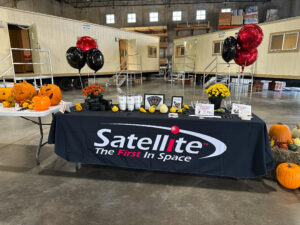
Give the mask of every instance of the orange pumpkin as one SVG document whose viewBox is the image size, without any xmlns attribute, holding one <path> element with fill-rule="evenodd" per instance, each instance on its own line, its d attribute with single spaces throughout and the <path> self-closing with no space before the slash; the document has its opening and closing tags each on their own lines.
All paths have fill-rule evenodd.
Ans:
<svg viewBox="0 0 300 225">
<path fill-rule="evenodd" d="M 51 104 L 51 102 L 48 96 L 35 96 L 32 100 L 32 101 L 34 105 L 34 110 L 39 111 L 41 111 L 48 110 Z"/>
<path fill-rule="evenodd" d="M 269 133 L 269 137 L 277 140 L 277 142 L 282 143 L 286 143 L 290 144 L 292 140 L 292 134 L 288 126 L 281 123 L 276 123 L 278 124 L 273 124 L 270 128 Z"/>
<path fill-rule="evenodd" d="M 293 163 L 282 163 L 277 167 L 276 172 L 276 174 L 278 182 L 283 186 L 290 189 L 296 189 L 300 187 L 300 166 L 297 165 Z"/>
<path fill-rule="evenodd" d="M 49 84 L 46 86 L 41 86 L 38 93 L 39 96 L 47 96 L 49 97 L 51 102 L 51 106 L 53 106 L 59 104 L 62 99 L 62 94 L 60 89 L 57 85 L 53 84 Z"/>
<path fill-rule="evenodd" d="M 0 101 L 8 101 L 9 99 L 12 95 L 12 87 L 8 87 L 6 88 L 0 88 Z"/>
<path fill-rule="evenodd" d="M 12 89 L 12 93 L 15 100 L 19 101 L 30 100 L 36 95 L 36 91 L 33 85 L 30 84 L 25 81 L 21 83 L 15 83 Z"/>
</svg>

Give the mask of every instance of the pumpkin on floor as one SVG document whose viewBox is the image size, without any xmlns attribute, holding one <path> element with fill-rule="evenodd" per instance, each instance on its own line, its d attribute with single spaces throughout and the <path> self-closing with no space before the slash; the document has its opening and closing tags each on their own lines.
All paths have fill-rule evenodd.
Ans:
<svg viewBox="0 0 300 225">
<path fill-rule="evenodd" d="M 276 170 L 276 176 L 279 183 L 286 188 L 291 189 L 296 189 L 300 187 L 300 166 L 296 165 L 298 164 L 290 163 L 282 163 L 280 164 L 279 164 Z"/>
<path fill-rule="evenodd" d="M 57 85 L 53 84 L 49 84 L 47 85 L 41 86 L 38 93 L 39 96 L 48 96 L 51 102 L 51 106 L 58 105 L 62 99 L 62 94 L 60 89 Z"/>
<path fill-rule="evenodd" d="M 48 110 L 51 104 L 51 102 L 48 96 L 35 96 L 32 100 L 34 106 L 34 110 L 39 111 L 41 111 Z"/>
<path fill-rule="evenodd" d="M 281 123 L 276 123 L 278 124 L 273 124 L 270 128 L 269 132 L 269 136 L 271 139 L 275 139 L 278 143 L 285 143 L 289 144 L 292 143 L 292 135 L 290 130 L 288 126 Z"/>
<path fill-rule="evenodd" d="M 36 91 L 33 85 L 30 84 L 25 81 L 21 83 L 15 83 L 12 89 L 12 96 L 13 96 L 15 100 L 20 101 L 30 100 L 36 95 Z"/>
<path fill-rule="evenodd" d="M 6 88 L 0 88 L 0 101 L 8 101 L 9 99 L 12 95 L 12 87 L 8 87 Z"/>
</svg>

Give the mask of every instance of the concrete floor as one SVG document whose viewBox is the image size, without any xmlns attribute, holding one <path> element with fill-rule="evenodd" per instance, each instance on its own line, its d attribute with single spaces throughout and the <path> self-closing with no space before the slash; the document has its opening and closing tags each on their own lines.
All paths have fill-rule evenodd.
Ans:
<svg viewBox="0 0 300 225">
<path fill-rule="evenodd" d="M 246 180 L 240 180 L 212 177 L 162 173 L 121 169 L 108 167 L 84 166 L 76 173 L 73 165 L 57 157 L 53 152 L 53 145 L 46 145 L 41 152 L 41 165 L 36 167 L 34 157 L 39 135 L 37 126 L 20 118 L 1 117 L 0 150 L 0 225 L 112 225 L 116 224 L 125 225 L 146 225 L 150 224 L 185 225 L 203 224 L 208 225 L 255 225 L 260 224 L 269 225 L 300 225 L 300 190 L 290 191 L 279 186 L 276 182 L 264 179 Z M 253 112 L 265 120 L 268 125 L 279 121 L 288 124 L 292 129 L 300 119 L 300 92 L 266 92 L 254 93 L 252 98 Z M 131 88 L 130 93 L 166 93 L 166 98 L 170 101 L 172 95 L 183 95 L 185 104 L 190 104 L 191 100 L 207 101 L 199 86 L 195 90 L 192 85 L 170 85 L 161 80 L 143 82 L 143 87 L 136 85 Z M 79 91 L 75 90 L 64 93 L 64 100 L 75 103 L 84 101 Z M 116 103 L 116 88 L 109 88 L 105 97 Z M 247 102 L 247 98 L 243 98 L 241 102 Z M 50 116 L 43 121 L 51 121 Z M 46 127 L 46 137 L 49 132 Z"/>
</svg>

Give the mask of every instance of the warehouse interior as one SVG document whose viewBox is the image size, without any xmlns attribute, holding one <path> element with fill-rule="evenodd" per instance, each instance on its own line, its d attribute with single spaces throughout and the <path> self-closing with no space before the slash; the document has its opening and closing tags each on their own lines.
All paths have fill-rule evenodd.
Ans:
<svg viewBox="0 0 300 225">
<path fill-rule="evenodd" d="M 201 224 L 218 225 L 258 225 L 300 225 L 300 63 L 299 42 L 300 28 L 300 1 L 295 0 L 101 0 L 0 0 L 0 225 L 151 225 L 197 225 Z M 243 42 L 242 33 L 247 40 Z M 219 94 L 219 103 L 215 100 Z"/>
</svg>

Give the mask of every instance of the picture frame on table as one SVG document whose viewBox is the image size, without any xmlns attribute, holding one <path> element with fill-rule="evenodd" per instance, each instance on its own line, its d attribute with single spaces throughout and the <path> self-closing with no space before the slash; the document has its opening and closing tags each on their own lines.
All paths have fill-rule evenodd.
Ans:
<svg viewBox="0 0 300 225">
<path fill-rule="evenodd" d="M 160 110 L 159 109 L 162 104 L 164 104 L 165 100 L 165 95 L 163 94 L 144 94 L 144 101 L 145 109 L 148 110 L 152 105 L 156 105 L 156 110 Z"/>
<path fill-rule="evenodd" d="M 172 96 L 171 105 L 171 107 L 173 107 L 177 110 L 181 109 L 182 107 L 183 109 L 183 96 Z"/>
</svg>

